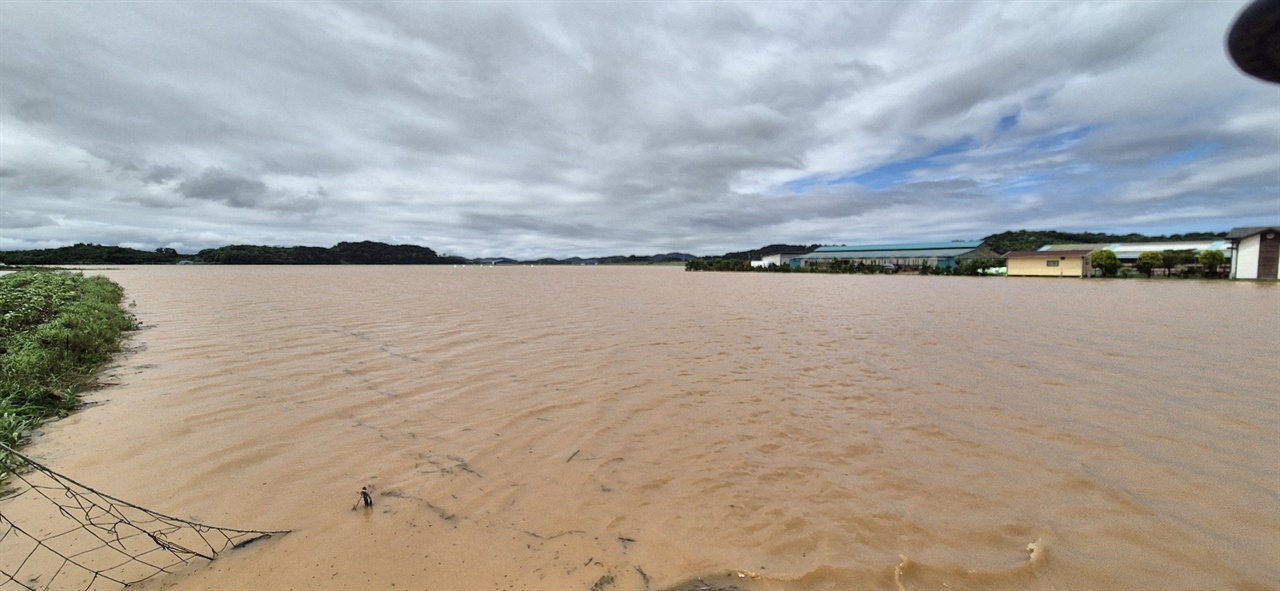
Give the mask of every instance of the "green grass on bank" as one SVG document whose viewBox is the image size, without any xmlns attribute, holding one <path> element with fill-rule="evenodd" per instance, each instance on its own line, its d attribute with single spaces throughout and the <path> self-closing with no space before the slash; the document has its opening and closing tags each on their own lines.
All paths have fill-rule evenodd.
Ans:
<svg viewBox="0 0 1280 591">
<path fill-rule="evenodd" d="M 136 328 L 136 319 L 120 307 L 123 291 L 120 286 L 103 277 L 50 271 L 20 271 L 0 276 L 0 442 L 15 448 L 28 431 L 50 417 L 65 415 L 79 403 L 79 392 L 92 382 L 95 371 L 119 350 L 122 332 Z"/>
</svg>

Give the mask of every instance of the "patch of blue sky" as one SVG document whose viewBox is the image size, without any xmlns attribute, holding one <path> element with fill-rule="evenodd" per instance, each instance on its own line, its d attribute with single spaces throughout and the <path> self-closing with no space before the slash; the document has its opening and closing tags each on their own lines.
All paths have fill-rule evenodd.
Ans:
<svg viewBox="0 0 1280 591">
<path fill-rule="evenodd" d="M 1071 148 L 1081 142 L 1094 130 L 1096 126 L 1087 125 L 1047 134 L 1032 141 L 1027 144 L 1028 149 L 1041 152 L 1055 152 Z"/>
<path fill-rule="evenodd" d="M 920 170 L 942 165 L 940 159 L 972 150 L 976 144 L 970 137 L 960 141 L 945 145 L 925 155 L 895 161 L 864 172 L 838 177 L 825 182 L 829 185 L 856 184 L 876 190 L 880 190 L 918 180 L 914 173 Z"/>
<path fill-rule="evenodd" d="M 782 185 L 783 191 L 792 194 L 803 194 L 808 192 L 811 187 L 827 184 L 827 179 L 819 176 L 814 177 L 807 177 L 784 182 Z"/>
<path fill-rule="evenodd" d="M 1151 168 L 1162 169 L 1175 168 L 1210 157 L 1218 151 L 1219 145 L 1213 142 L 1201 142 L 1191 147 L 1171 154 L 1158 159 L 1151 164 Z"/>
<path fill-rule="evenodd" d="M 1084 164 L 1072 164 L 1002 179 L 987 186 L 992 194 L 1007 198 L 1015 198 L 1031 194 L 1042 194 L 1055 200 L 1086 201 L 1105 195 L 1113 194 L 1121 184 L 1119 181 L 1099 179 L 1091 173 L 1097 166 Z"/>
<path fill-rule="evenodd" d="M 997 130 L 1001 132 L 1012 129 L 1018 125 L 1020 113 L 1016 112 L 1012 114 L 1001 118 L 997 125 Z"/>
<path fill-rule="evenodd" d="M 784 191 L 793 194 L 805 194 L 815 187 L 855 184 L 877 191 L 917 182 L 948 179 L 938 177 L 957 162 L 980 161 L 993 155 L 986 153 L 992 147 L 978 144 L 972 137 L 944 145 L 926 154 L 890 162 L 871 169 L 841 176 L 815 176 L 792 180 L 782 185 Z M 1097 126 L 1079 126 L 1042 135 L 1025 144 L 1021 150 L 1029 154 L 1057 152 L 1068 149 L 1084 140 Z M 1001 183 L 1005 188 L 1021 187 L 1020 192 L 1030 192 L 1059 175 L 1078 173 L 1083 171 L 1057 168 L 1040 172 L 1038 180 L 1023 180 L 1031 177 L 1022 177 L 1011 183 Z M 998 126 L 1003 132 L 1018 125 L 1019 114 L 1015 113 L 1001 119 Z M 929 175 L 930 170 L 939 171 L 936 175 Z M 1077 162 L 1073 167 L 1087 166 Z"/>
<path fill-rule="evenodd" d="M 1033 175 L 1025 175 L 1007 180 L 995 188 L 997 194 L 1004 196 L 1019 196 L 1038 192 L 1048 183 L 1052 180 L 1051 175 L 1039 174 Z"/>
</svg>

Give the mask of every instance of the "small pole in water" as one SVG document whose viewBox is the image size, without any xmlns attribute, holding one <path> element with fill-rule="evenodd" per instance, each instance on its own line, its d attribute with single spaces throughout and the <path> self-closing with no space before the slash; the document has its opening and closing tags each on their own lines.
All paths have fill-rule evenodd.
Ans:
<svg viewBox="0 0 1280 591">
<path fill-rule="evenodd" d="M 359 498 L 355 506 L 354 504 L 351 510 L 355 510 L 359 505 L 363 504 L 367 508 L 372 507 L 372 498 L 367 486 L 362 486 L 362 487 L 359 493 Z"/>
</svg>

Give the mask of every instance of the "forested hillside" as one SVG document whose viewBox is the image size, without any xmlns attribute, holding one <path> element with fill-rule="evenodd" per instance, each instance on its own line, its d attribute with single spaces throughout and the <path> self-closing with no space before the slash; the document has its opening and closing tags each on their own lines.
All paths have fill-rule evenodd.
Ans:
<svg viewBox="0 0 1280 591">
<path fill-rule="evenodd" d="M 1161 236 L 1150 236 L 1134 233 L 1122 235 L 1101 233 L 1081 232 L 1039 231 L 1019 230 L 1005 232 L 988 236 L 983 239 L 986 245 L 1001 254 L 1019 250 L 1034 250 L 1049 244 L 1100 243 L 1146 242 L 1169 242 L 1225 239 L 1226 232 L 1213 233 L 1202 232 Z"/>
<path fill-rule="evenodd" d="M 468 262 L 460 257 L 441 257 L 431 248 L 413 245 L 390 245 L 377 242 L 363 241 L 359 242 L 342 242 L 330 248 L 305 246 L 280 247 L 276 246 L 234 245 L 202 250 L 195 254 L 179 254 L 174 249 L 164 248 L 151 252 L 121 247 L 84 244 L 54 249 L 19 251 L 0 251 L 0 262 L 8 265 L 143 264 L 174 264 L 182 260 L 191 260 L 198 263 L 259 265 L 264 264 L 295 265 L 324 264 L 457 264 Z"/>
<path fill-rule="evenodd" d="M 802 245 L 772 244 L 761 248 L 747 251 L 731 252 L 717 258 L 744 260 L 759 260 L 766 256 L 785 253 L 809 253 L 816 249 L 821 245 L 815 244 L 806 246 Z"/>
<path fill-rule="evenodd" d="M 151 252 L 116 246 L 106 246 L 84 243 L 60 248 L 17 251 L 0 251 L 0 263 L 17 266 L 26 265 L 91 264 L 172 264 L 194 255 L 181 255 L 173 249 L 164 248 Z"/>
</svg>

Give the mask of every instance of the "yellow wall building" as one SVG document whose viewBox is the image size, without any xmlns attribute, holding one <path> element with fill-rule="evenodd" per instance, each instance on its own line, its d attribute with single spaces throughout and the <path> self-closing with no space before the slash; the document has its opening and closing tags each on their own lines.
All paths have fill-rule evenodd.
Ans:
<svg viewBox="0 0 1280 591">
<path fill-rule="evenodd" d="M 1092 268 L 1089 263 L 1090 250 L 1059 250 L 1057 251 L 1015 251 L 1006 253 L 1008 276 L 1076 277 L 1074 278 L 1089 277 L 1092 273 Z"/>
</svg>

